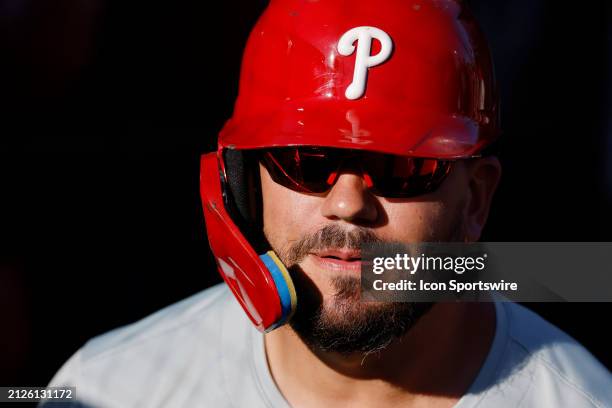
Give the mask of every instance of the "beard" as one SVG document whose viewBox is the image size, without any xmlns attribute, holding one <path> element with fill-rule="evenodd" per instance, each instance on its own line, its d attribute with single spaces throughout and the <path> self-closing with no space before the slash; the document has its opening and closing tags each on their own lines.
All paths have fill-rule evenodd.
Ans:
<svg viewBox="0 0 612 408">
<path fill-rule="evenodd" d="M 388 242 L 378 238 L 370 229 L 359 227 L 347 231 L 334 224 L 329 224 L 312 235 L 306 235 L 291 245 L 280 250 L 274 248 L 282 261 L 289 268 L 299 299 L 295 313 L 289 323 L 291 327 L 311 350 L 349 355 L 356 353 L 367 355 L 384 349 L 396 339 L 402 337 L 415 325 L 417 321 L 431 309 L 434 303 L 428 302 L 361 302 L 361 278 L 347 275 L 332 277 L 330 281 L 334 294 L 328 299 L 323 299 L 320 291 L 299 266 L 299 262 L 311 252 L 327 248 L 345 248 L 353 250 L 361 249 L 361 245 Z M 444 237 L 429 237 L 429 241 L 455 241 L 463 235 L 463 222 L 457 222 Z M 461 217 L 453 219 L 463 221 Z"/>
</svg>

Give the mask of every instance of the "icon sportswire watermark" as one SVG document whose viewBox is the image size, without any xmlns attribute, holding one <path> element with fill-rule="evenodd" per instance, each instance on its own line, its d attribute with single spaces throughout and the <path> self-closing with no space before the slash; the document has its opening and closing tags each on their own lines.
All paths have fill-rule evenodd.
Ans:
<svg viewBox="0 0 612 408">
<path fill-rule="evenodd" d="M 486 243 L 420 243 L 416 244 L 380 243 L 364 245 L 362 249 L 362 301 L 454 301 L 458 300 L 477 301 L 490 301 L 494 292 L 509 300 L 527 302 L 575 301 L 580 302 L 612 302 L 612 247 L 612 243 L 567 243 L 490 242 Z"/>
</svg>

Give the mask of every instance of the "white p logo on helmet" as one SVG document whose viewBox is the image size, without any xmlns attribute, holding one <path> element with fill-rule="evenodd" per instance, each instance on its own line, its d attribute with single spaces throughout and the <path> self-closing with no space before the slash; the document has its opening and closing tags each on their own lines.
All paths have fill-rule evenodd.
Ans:
<svg viewBox="0 0 612 408">
<path fill-rule="evenodd" d="M 365 26 L 353 28 L 342 35 L 338 43 L 338 50 L 341 55 L 348 56 L 355 52 L 354 41 L 358 42 L 352 83 L 347 88 L 345 92 L 346 98 L 353 100 L 361 97 L 365 92 L 368 68 L 376 66 L 384 62 L 390 57 L 393 47 L 393 43 L 390 36 L 385 32 L 375 27 Z M 380 40 L 381 46 L 381 50 L 377 55 L 370 56 L 372 39 Z"/>
</svg>

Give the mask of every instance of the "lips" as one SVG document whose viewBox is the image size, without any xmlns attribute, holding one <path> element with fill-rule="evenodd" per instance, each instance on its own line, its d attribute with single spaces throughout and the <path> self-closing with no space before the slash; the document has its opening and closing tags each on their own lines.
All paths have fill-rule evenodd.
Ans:
<svg viewBox="0 0 612 408">
<path fill-rule="evenodd" d="M 316 265 L 323 269 L 331 271 L 336 271 L 361 272 L 361 250 L 337 249 L 326 249 L 310 253 L 310 256 Z"/>
</svg>

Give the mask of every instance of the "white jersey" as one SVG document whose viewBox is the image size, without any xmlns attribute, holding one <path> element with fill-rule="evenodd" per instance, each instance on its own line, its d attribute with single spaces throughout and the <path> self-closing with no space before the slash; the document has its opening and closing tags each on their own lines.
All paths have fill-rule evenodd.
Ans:
<svg viewBox="0 0 612 408">
<path fill-rule="evenodd" d="M 156 313 L 136 323 L 115 330 L 90 340 L 64 365 L 50 383 L 54 386 L 75 386 L 78 400 L 86 407 L 98 408 L 159 407 L 290 407 L 271 376 L 266 360 L 263 337 L 252 325 L 225 285 L 221 284 L 206 290 Z M 580 407 L 612 407 L 612 375 L 585 348 L 557 328 L 522 306 L 508 302 L 496 302 L 496 331 L 490 351 L 471 387 L 457 403 L 455 408 Z"/>
</svg>

